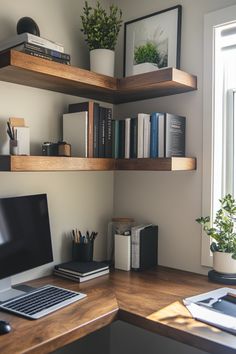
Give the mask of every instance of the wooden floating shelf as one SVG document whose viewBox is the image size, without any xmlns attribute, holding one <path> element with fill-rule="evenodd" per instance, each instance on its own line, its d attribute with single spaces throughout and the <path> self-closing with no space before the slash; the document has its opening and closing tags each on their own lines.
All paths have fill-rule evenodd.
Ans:
<svg viewBox="0 0 236 354">
<path fill-rule="evenodd" d="M 0 156 L 0 171 L 25 172 L 56 171 L 101 171 L 124 170 L 162 171 L 190 171 L 196 169 L 196 158 L 182 157 L 163 158 L 153 159 L 123 159 L 93 158 L 65 157 L 32 156 L 11 156 L 7 155 L 5 156 Z"/>
<path fill-rule="evenodd" d="M 116 159 L 116 170 L 127 170 L 160 171 L 188 171 L 196 169 L 196 159 L 188 157 L 173 157 L 169 158 L 163 158 L 151 159 L 147 158 L 135 159 Z"/>
<path fill-rule="evenodd" d="M 120 79 L 115 78 L 95 73 L 90 71 L 67 65 L 62 64 L 36 57 L 14 50 L 9 50 L 0 54 L 0 80 L 9 82 L 63 93 L 76 96 L 94 99 L 112 103 L 121 103 L 181 93 L 191 91 L 197 89 L 197 77 L 174 68 L 166 68 L 151 72 Z"/>
</svg>

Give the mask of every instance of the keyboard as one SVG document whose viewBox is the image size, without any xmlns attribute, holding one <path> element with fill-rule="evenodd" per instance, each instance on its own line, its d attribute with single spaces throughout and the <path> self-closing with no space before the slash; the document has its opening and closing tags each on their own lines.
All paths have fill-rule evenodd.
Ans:
<svg viewBox="0 0 236 354">
<path fill-rule="evenodd" d="M 54 311 L 66 306 L 87 296 L 86 294 L 81 293 L 58 287 L 50 285 L 47 285 L 36 289 L 30 292 L 13 299 L 0 304 L 0 309 L 32 319 L 38 319 Z"/>
</svg>

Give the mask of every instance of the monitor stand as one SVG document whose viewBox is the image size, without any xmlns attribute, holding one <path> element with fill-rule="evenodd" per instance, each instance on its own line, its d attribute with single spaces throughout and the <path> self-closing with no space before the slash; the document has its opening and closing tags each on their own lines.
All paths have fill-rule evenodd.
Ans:
<svg viewBox="0 0 236 354">
<path fill-rule="evenodd" d="M 32 290 L 32 288 L 22 285 L 12 287 L 11 284 L 11 278 L 9 277 L 1 280 L 0 281 L 0 302 L 3 302 L 11 299 L 24 294 L 28 291 Z"/>
</svg>

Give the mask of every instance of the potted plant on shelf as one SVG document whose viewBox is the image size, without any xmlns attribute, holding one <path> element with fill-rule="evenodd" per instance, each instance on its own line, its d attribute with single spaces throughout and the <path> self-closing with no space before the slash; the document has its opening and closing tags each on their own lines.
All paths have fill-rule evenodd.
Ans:
<svg viewBox="0 0 236 354">
<path fill-rule="evenodd" d="M 87 42 L 90 52 L 90 67 L 91 71 L 92 71 L 111 76 L 114 76 L 114 51 L 118 36 L 122 23 L 122 12 L 117 6 L 111 5 L 109 8 L 109 13 L 107 13 L 105 9 L 104 10 L 98 1 L 95 8 L 90 7 L 87 1 L 85 1 L 85 5 L 83 8 L 83 15 L 81 15 L 82 22 L 82 26 L 81 30 L 85 36 L 85 41 Z"/>
<path fill-rule="evenodd" d="M 227 194 L 224 198 L 220 199 L 221 208 L 217 212 L 212 226 L 211 224 L 209 216 L 197 218 L 196 221 L 203 226 L 203 228 L 207 235 L 215 240 L 210 244 L 210 248 L 213 253 L 213 269 L 217 272 L 227 274 L 236 274 L 236 234 L 234 231 L 234 225 L 236 218 L 236 202 L 230 194 Z"/>
</svg>

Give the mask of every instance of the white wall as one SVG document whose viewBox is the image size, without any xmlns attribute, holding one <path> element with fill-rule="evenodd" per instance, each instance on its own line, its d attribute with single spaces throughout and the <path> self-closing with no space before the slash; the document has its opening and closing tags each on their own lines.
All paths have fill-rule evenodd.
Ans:
<svg viewBox="0 0 236 354">
<path fill-rule="evenodd" d="M 201 215 L 202 161 L 202 139 L 203 135 L 202 124 L 203 99 L 202 95 L 203 77 L 203 24 L 204 14 L 236 3 L 236 0 L 181 0 L 177 2 L 173 0 L 148 0 L 144 2 L 140 0 L 116 0 L 115 2 L 123 11 L 125 21 L 133 19 L 159 11 L 178 4 L 182 4 L 182 34 L 181 57 L 181 69 L 198 76 L 198 91 L 166 97 L 119 105 L 116 109 L 116 118 L 124 118 L 128 116 L 133 116 L 139 112 L 165 111 L 187 116 L 186 152 L 188 156 L 197 156 L 197 170 L 193 172 L 115 172 L 114 201 L 115 216 L 133 216 L 138 222 L 142 220 L 159 224 L 159 264 L 185 270 L 201 273 L 206 273 L 207 269 L 200 266 L 201 229 L 194 220 Z M 123 71 L 123 33 L 121 33 L 117 49 L 116 72 L 121 76 Z"/>
<path fill-rule="evenodd" d="M 48 196 L 51 230 L 55 263 L 69 259 L 71 248 L 70 240 L 65 236 L 73 228 L 78 227 L 84 230 L 88 229 L 99 231 L 99 235 L 95 243 L 95 259 L 104 259 L 106 252 L 106 226 L 112 215 L 113 201 L 113 172 L 60 172 L 38 173 L 0 173 L 0 197 L 41 193 L 47 192 Z M 80 29 L 80 16 L 83 2 L 76 0 L 22 0 L 18 2 L 6 0 L 0 0 L 0 41 L 16 34 L 16 22 L 23 16 L 32 17 L 37 23 L 41 32 L 41 36 L 62 43 L 65 47 L 65 52 L 72 54 L 72 64 L 85 68 L 89 68 L 88 53 Z M 24 117 L 30 127 L 31 139 L 31 154 L 40 154 L 42 141 L 57 141 L 61 136 L 61 116 L 67 109 L 68 103 L 77 102 L 82 99 L 70 96 L 8 83 L 0 82 L 0 146 L 4 140 L 5 123 L 10 116 Z M 52 270 L 52 264 L 22 274 L 15 277 L 14 282 L 21 281 L 40 276 Z"/>
</svg>

